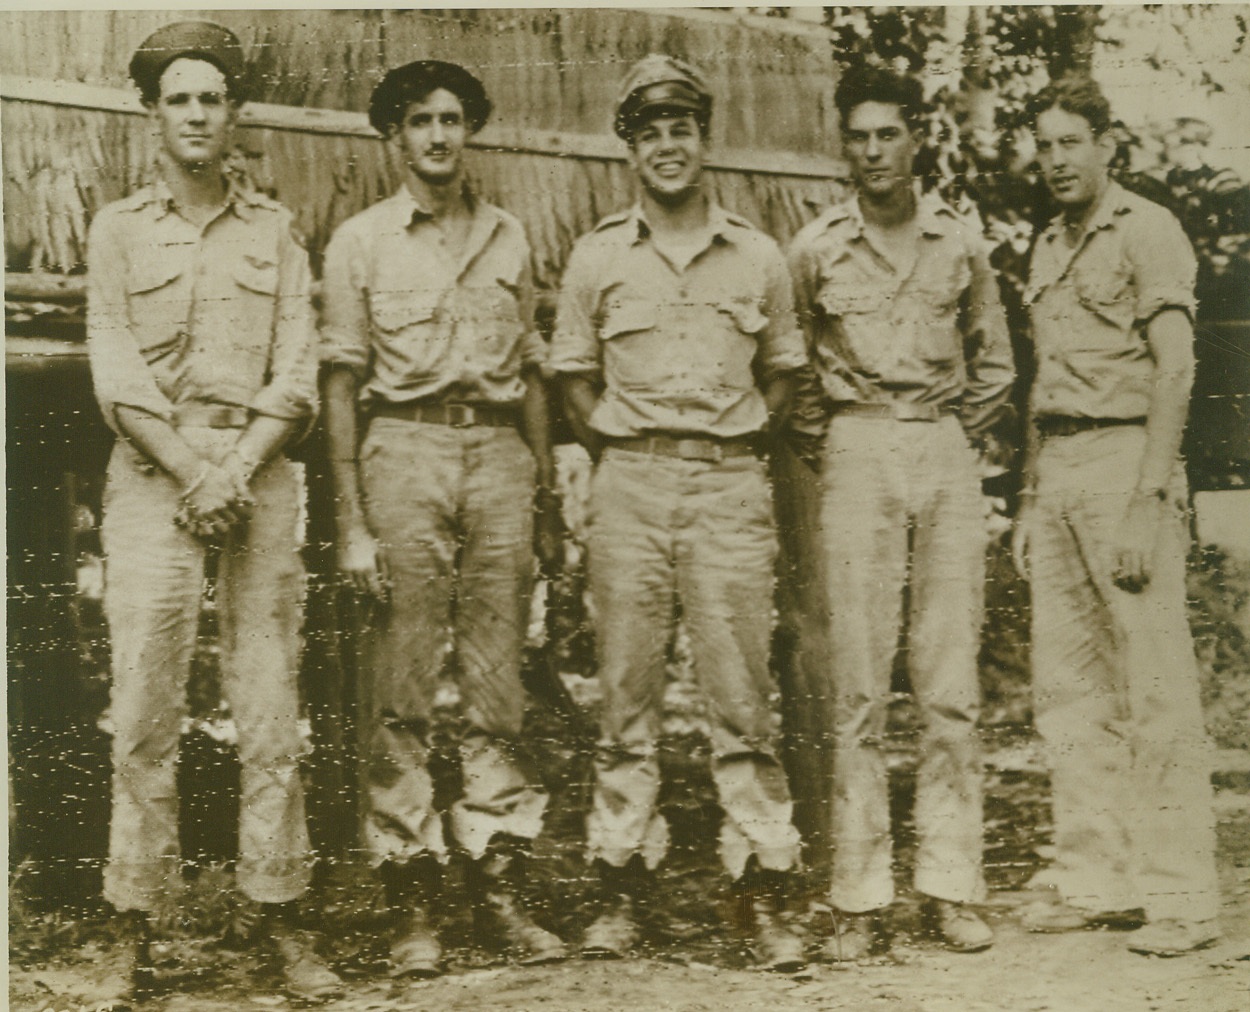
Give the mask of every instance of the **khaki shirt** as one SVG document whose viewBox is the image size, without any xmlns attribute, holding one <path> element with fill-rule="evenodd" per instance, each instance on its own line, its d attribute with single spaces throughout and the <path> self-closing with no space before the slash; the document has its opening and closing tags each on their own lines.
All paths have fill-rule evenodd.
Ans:
<svg viewBox="0 0 1250 1012">
<path fill-rule="evenodd" d="M 196 402 L 232 405 L 289 421 L 310 418 L 316 407 L 316 336 L 309 297 L 310 269 L 305 251 L 292 233 L 290 211 L 266 197 L 230 186 L 224 208 L 203 229 L 181 216 L 165 183 L 158 183 L 101 209 L 93 220 L 88 239 L 88 348 L 96 394 L 107 423 L 116 430 L 115 408 L 125 405 L 174 422 L 175 407 Z"/>
<path fill-rule="evenodd" d="M 1176 308 L 1193 315 L 1196 261 L 1190 244 L 1174 216 L 1160 206 L 1128 192 L 1114 182 L 1110 184 L 1074 249 L 1063 240 L 1061 218 L 1052 222 L 1035 244 L 1025 296 L 1030 312 L 1037 369 L 1031 402 L 1031 415 L 1106 418 L 1138 418 L 1148 414 L 1155 366 L 1143 326 L 1163 309 Z"/>
<path fill-rule="evenodd" d="M 341 224 L 326 249 L 323 286 L 322 360 L 352 368 L 363 381 L 364 399 L 395 404 L 427 399 L 502 404 L 518 404 L 523 398 L 522 365 L 544 366 L 547 347 L 534 327 L 530 248 L 520 221 L 495 206 L 470 198 L 473 217 L 465 249 L 458 260 L 446 250 L 441 229 L 406 187 Z"/>
<path fill-rule="evenodd" d="M 767 425 L 767 411 L 760 385 L 777 373 L 799 369 L 807 360 L 794 315 L 791 286 L 783 257 L 775 243 L 744 219 L 712 205 L 708 244 L 680 271 L 650 242 L 651 230 L 640 208 L 610 216 L 576 243 L 562 280 L 551 360 L 554 372 L 592 375 L 603 380 L 606 388 L 590 420 L 591 427 L 609 437 L 629 437 L 648 432 L 697 433 L 726 438 L 758 432 Z"/>
<path fill-rule="evenodd" d="M 867 235 L 857 198 L 831 208 L 804 227 L 793 240 L 789 254 L 799 312 L 817 377 L 830 401 L 870 403 L 900 401 L 959 411 L 965 428 L 974 434 L 990 424 L 1008 400 L 1015 375 L 1009 336 L 995 278 L 980 235 L 935 195 L 920 196 L 917 207 L 918 241 L 914 268 L 904 277 Z M 810 414 L 812 405 L 802 404 L 803 415 Z"/>
</svg>

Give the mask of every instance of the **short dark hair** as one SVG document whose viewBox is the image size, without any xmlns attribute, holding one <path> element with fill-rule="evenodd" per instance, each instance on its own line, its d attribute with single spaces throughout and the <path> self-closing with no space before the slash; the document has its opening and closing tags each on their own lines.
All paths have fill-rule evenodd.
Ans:
<svg viewBox="0 0 1250 1012">
<path fill-rule="evenodd" d="M 897 105 L 908 129 L 913 131 L 921 127 L 926 108 L 921 84 L 917 79 L 882 68 L 865 66 L 848 69 L 843 75 L 835 91 L 834 102 L 838 111 L 841 129 L 845 130 L 852 111 L 861 104 L 871 102 Z"/>
<path fill-rule="evenodd" d="M 244 103 L 246 96 L 240 82 L 232 74 L 230 69 L 219 59 L 210 54 L 198 52 L 186 52 L 178 54 L 161 64 L 155 77 L 146 79 L 139 85 L 141 103 L 148 106 L 156 106 L 161 98 L 161 79 L 171 64 L 180 59 L 201 61 L 209 64 L 221 71 L 225 79 L 227 100 L 237 106 Z"/>
<path fill-rule="evenodd" d="M 471 133 L 479 132 L 489 116 L 492 107 L 481 81 L 461 66 L 437 60 L 421 60 L 390 70 L 373 92 L 368 113 L 371 124 L 383 137 L 388 137 L 403 120 L 411 103 L 424 101 L 434 90 L 446 89 L 458 97 L 462 105 L 466 123 Z"/>
<path fill-rule="evenodd" d="M 1031 129 L 1035 128 L 1038 117 L 1044 112 L 1056 108 L 1084 118 L 1089 124 L 1095 137 L 1104 133 L 1112 126 L 1110 104 L 1099 87 L 1091 78 L 1083 76 L 1070 76 L 1053 82 L 1031 97 L 1026 103 L 1024 114 L 1025 125 Z"/>
</svg>

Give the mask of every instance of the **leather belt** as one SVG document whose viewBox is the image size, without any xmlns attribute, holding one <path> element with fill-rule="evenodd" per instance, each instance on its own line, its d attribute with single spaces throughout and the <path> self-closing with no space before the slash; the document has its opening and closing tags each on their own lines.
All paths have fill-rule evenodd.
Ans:
<svg viewBox="0 0 1250 1012">
<path fill-rule="evenodd" d="M 1040 416 L 1035 421 L 1036 428 L 1042 438 L 1069 436 L 1082 432 L 1100 428 L 1129 425 L 1144 425 L 1147 419 L 1143 416 L 1125 418 L 1054 416 Z"/>
<path fill-rule="evenodd" d="M 696 461 L 717 462 L 732 457 L 759 456 L 753 437 L 739 437 L 731 439 L 719 439 L 712 437 L 653 434 L 645 436 L 628 438 L 608 438 L 605 444 L 611 448 Z"/>
<path fill-rule="evenodd" d="M 882 402 L 835 402 L 833 408 L 833 418 L 840 415 L 908 421 L 937 422 L 943 417 L 957 415 L 958 405 L 942 405 L 894 400 Z"/>
<path fill-rule="evenodd" d="M 245 428 L 250 420 L 250 411 L 240 406 L 199 402 L 188 402 L 174 406 L 173 419 L 176 426 L 203 427 L 218 429 Z"/>
<path fill-rule="evenodd" d="M 518 420 L 518 410 L 511 406 L 474 404 L 411 402 L 403 404 L 375 404 L 372 409 L 372 416 L 446 425 L 457 428 L 476 426 L 505 427 L 515 427 Z"/>
</svg>

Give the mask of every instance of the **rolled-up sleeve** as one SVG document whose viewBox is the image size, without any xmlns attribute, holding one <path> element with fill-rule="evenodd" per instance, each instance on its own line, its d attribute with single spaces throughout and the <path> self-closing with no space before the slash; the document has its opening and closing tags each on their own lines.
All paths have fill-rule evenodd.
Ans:
<svg viewBox="0 0 1250 1012">
<path fill-rule="evenodd" d="M 322 287 L 322 313 L 320 357 L 323 362 L 350 367 L 362 380 L 367 373 L 370 361 L 369 346 L 370 322 L 362 251 L 356 236 L 347 229 L 339 228 L 326 248 Z"/>
<path fill-rule="evenodd" d="M 311 276 L 306 252 L 287 227 L 283 233 L 279 248 L 279 272 L 275 311 L 275 327 L 269 381 L 258 393 L 251 406 L 256 413 L 287 420 L 299 420 L 313 417 L 317 409 L 317 335 L 312 316 L 310 293 Z"/>
<path fill-rule="evenodd" d="M 1191 245 L 1176 218 L 1160 207 L 1157 214 L 1151 214 L 1143 224 L 1142 235 L 1134 235 L 1123 247 L 1132 265 L 1135 294 L 1134 314 L 1137 322 L 1144 324 L 1164 309 L 1175 308 L 1182 310 L 1192 318 L 1195 311 L 1194 292 L 1198 265 Z"/>
<path fill-rule="evenodd" d="M 977 435 L 998 421 L 1008 405 L 1015 377 L 1013 353 L 1004 309 L 1001 302 L 997 278 L 983 243 L 972 241 L 968 254 L 971 276 L 961 321 L 965 344 L 973 349 L 967 363 L 968 377 L 961 409 L 962 424 L 969 434 Z"/>
<path fill-rule="evenodd" d="M 131 328 L 127 296 L 127 254 L 117 213 L 104 208 L 95 218 L 88 233 L 87 323 L 88 353 L 95 393 L 106 423 L 120 435 L 124 435 L 116 420 L 116 408 L 132 408 L 171 421 L 174 407 L 160 389 L 144 358 Z"/>
<path fill-rule="evenodd" d="M 795 313 L 794 286 L 784 258 L 779 250 L 774 250 L 763 265 L 764 289 L 763 309 L 768 321 L 762 335 L 760 351 L 760 361 L 766 379 L 781 373 L 799 371 L 808 364 L 807 346 Z"/>
<path fill-rule="evenodd" d="M 594 275 L 594 255 L 585 245 L 579 244 L 573 249 L 562 279 L 557 304 L 557 314 L 550 355 L 549 368 L 552 373 L 601 373 L 602 363 L 595 319 L 598 298 Z"/>
</svg>

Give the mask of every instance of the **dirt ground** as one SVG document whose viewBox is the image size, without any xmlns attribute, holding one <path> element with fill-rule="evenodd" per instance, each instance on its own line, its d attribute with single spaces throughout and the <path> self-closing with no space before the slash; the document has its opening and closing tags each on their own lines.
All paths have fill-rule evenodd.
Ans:
<svg viewBox="0 0 1250 1012">
<path fill-rule="evenodd" d="M 914 737 L 905 704 L 895 716 L 890 756 L 897 892 L 892 952 L 876 961 L 842 968 L 814 962 L 806 972 L 789 978 L 752 970 L 739 914 L 716 870 L 717 809 L 698 706 L 678 662 L 666 701 L 661 808 L 671 828 L 672 847 L 644 922 L 644 947 L 636 959 L 611 962 L 570 961 L 534 969 L 509 965 L 481 945 L 464 900 L 463 869 L 453 864 L 440 918 L 448 966 L 443 978 L 400 987 L 386 977 L 387 916 L 376 878 L 348 859 L 323 868 L 304 913 L 323 933 L 323 953 L 347 983 L 345 997 L 321 1007 L 328 1012 L 483 1010 L 515 1012 L 736 1012 L 740 1010 L 890 1010 L 894 1012 L 1240 1012 L 1250 1008 L 1250 635 L 1250 566 L 1207 555 L 1193 568 L 1190 603 L 1209 729 L 1219 750 L 1215 773 L 1224 938 L 1216 947 L 1168 961 L 1128 953 L 1122 932 L 1084 932 L 1060 936 L 1029 935 L 1019 926 L 1018 909 L 1032 898 L 1051 855 L 1048 779 L 1028 719 L 1028 687 L 1018 636 L 1009 622 L 982 654 L 988 718 L 984 718 L 986 915 L 997 932 L 994 948 L 976 955 L 951 954 L 924 935 L 910 879 L 913 856 Z M 114 929 L 98 897 L 107 815 L 107 735 L 90 727 L 44 741 L 24 756 L 24 776 L 38 780 L 51 800 L 79 805 L 81 848 L 37 840 L 83 870 L 50 899 L 38 862 L 20 854 L 9 875 L 9 1007 L 16 1012 L 92 1012 L 121 985 L 123 969 Z M 234 892 L 229 868 L 237 778 L 231 748 L 202 735 L 184 739 L 183 759 L 200 771 L 187 779 L 196 796 L 184 800 L 184 854 L 196 861 L 184 900 L 165 926 L 188 974 L 171 992 L 135 1011 L 208 1012 L 297 1007 L 281 993 L 274 965 L 256 931 L 256 911 Z M 574 945 L 595 913 L 582 839 L 591 779 L 590 748 L 549 712 L 537 708 L 526 728 L 552 801 L 522 898 L 538 920 Z M 454 716 L 436 728 L 436 790 L 445 806 L 457 789 Z M 814 950 L 831 923 L 821 900 L 821 868 L 813 867 L 803 883 L 804 926 Z M 594 680 L 572 678 L 570 688 L 593 690 Z M 1009 594 L 999 604 L 1015 611 Z"/>
<path fill-rule="evenodd" d="M 1239 1012 L 1250 1007 L 1250 800 L 1242 772 L 1218 792 L 1224 939 L 1213 948 L 1169 961 L 1128 953 L 1123 933 L 1102 931 L 1056 936 L 1029 935 L 1018 925 L 1017 909 L 1038 894 L 1027 887 L 1001 888 L 1037 870 L 1037 859 L 1007 860 L 1047 850 L 1043 835 L 1029 838 L 1030 805 L 1041 782 L 1027 771 L 999 771 L 988 777 L 990 849 L 1000 857 L 989 869 L 993 890 L 985 909 L 997 935 L 993 949 L 973 956 L 948 953 L 922 934 L 916 904 L 904 891 L 896 908 L 894 946 L 887 957 L 848 967 L 816 963 L 791 978 L 753 970 L 731 906 L 710 871 L 711 838 L 679 848 L 646 921 L 646 944 L 639 958 L 620 961 L 570 961 L 542 967 L 514 967 L 478 947 L 467 912 L 459 907 L 454 881 L 443 921 L 450 968 L 442 978 L 400 986 L 388 980 L 382 962 L 387 924 L 364 873 L 340 873 L 324 886 L 319 900 L 327 953 L 347 982 L 345 997 L 322 1006 L 327 1012 L 386 1010 L 549 1012 L 736 1012 L 740 1010 L 890 1010 L 894 1012 L 1166 1012 Z M 228 872 L 216 868 L 191 885 L 181 952 L 195 973 L 169 994 L 141 1007 L 172 1012 L 233 1012 L 237 1009 L 298 1007 L 283 996 L 263 947 L 230 940 L 247 929 L 247 908 L 229 905 Z M 17 1012 L 92 1012 L 121 981 L 122 965 L 104 917 L 11 912 L 10 1008 Z M 529 890 L 536 914 L 574 941 L 588 918 L 580 899 L 587 883 L 571 864 L 575 856 L 552 848 L 544 858 L 545 879 Z M 805 925 L 814 944 L 829 916 L 813 898 Z M 907 878 L 906 824 L 901 826 L 900 884 Z M 1011 753 L 998 753 L 1003 765 L 1013 765 Z M 898 777 L 906 800 L 905 768 Z"/>
</svg>

